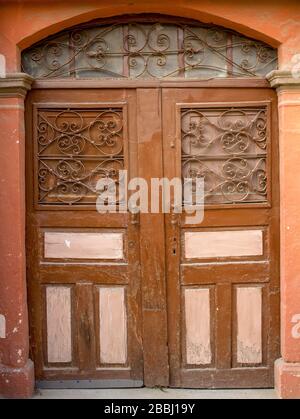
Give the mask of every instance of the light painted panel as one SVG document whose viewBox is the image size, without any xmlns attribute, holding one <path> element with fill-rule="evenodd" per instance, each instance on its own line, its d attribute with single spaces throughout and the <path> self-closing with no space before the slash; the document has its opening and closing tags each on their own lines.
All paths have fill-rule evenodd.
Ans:
<svg viewBox="0 0 300 419">
<path fill-rule="evenodd" d="M 200 365 L 210 364 L 212 360 L 211 344 L 210 317 L 210 289 L 196 289 L 185 289 L 185 313 L 186 335 L 186 360 L 187 364 Z"/>
<path fill-rule="evenodd" d="M 0 314 L 0 337 L 1 339 L 5 339 L 6 337 L 6 320 L 4 315 Z"/>
<path fill-rule="evenodd" d="M 45 232 L 45 258 L 74 259 L 119 259 L 123 258 L 123 233 L 88 233 L 84 232 L 80 233 L 74 232 Z"/>
<path fill-rule="evenodd" d="M 100 327 L 100 362 L 106 364 L 125 364 L 127 359 L 127 323 L 125 301 L 125 291 L 124 287 L 99 287 Z"/>
<path fill-rule="evenodd" d="M 263 232 L 260 230 L 230 230 L 232 231 L 188 232 L 185 233 L 185 257 L 190 259 L 195 258 L 230 257 L 247 256 L 257 256 L 263 254 Z"/>
<path fill-rule="evenodd" d="M 49 286 L 46 290 L 47 320 L 47 338 L 48 360 L 49 363 L 68 363 L 72 361 L 72 343 L 71 320 L 71 288 L 59 286 L 60 287 Z"/>
<path fill-rule="evenodd" d="M 262 287 L 238 287 L 237 290 L 237 362 L 245 364 L 257 364 L 262 363 Z"/>
</svg>

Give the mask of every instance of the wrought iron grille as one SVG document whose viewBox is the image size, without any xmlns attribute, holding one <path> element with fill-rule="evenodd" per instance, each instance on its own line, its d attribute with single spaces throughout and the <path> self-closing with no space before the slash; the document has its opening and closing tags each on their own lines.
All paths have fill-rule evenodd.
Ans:
<svg viewBox="0 0 300 419">
<path fill-rule="evenodd" d="M 113 23 L 109 25 L 97 24 L 76 28 L 62 33 L 50 39 L 45 40 L 23 52 L 22 57 L 23 70 L 36 78 L 59 78 L 63 77 L 84 78 L 99 78 L 103 77 L 116 78 L 203 78 L 226 77 L 249 77 L 258 76 L 263 77 L 269 72 L 277 68 L 277 51 L 264 43 L 253 40 L 223 28 L 196 23 L 183 24 L 166 22 L 143 22 L 137 21 L 126 23 Z"/>
<path fill-rule="evenodd" d="M 181 119 L 182 169 L 182 178 L 204 178 L 205 190 L 205 204 L 213 204 L 261 203 L 267 201 L 268 190 L 267 179 L 267 157 L 268 141 L 267 111 L 266 107 L 258 108 L 234 108 L 190 108 L 182 110 Z"/>
<path fill-rule="evenodd" d="M 94 110 L 72 109 L 56 109 L 39 109 L 37 115 L 37 123 L 35 135 L 35 151 L 36 177 L 38 186 L 37 199 L 38 203 L 42 205 L 95 205 L 97 196 L 97 184 L 98 180 L 105 178 L 115 181 L 117 186 L 119 179 L 119 171 L 124 169 L 123 113 L 121 108 L 106 108 Z"/>
</svg>

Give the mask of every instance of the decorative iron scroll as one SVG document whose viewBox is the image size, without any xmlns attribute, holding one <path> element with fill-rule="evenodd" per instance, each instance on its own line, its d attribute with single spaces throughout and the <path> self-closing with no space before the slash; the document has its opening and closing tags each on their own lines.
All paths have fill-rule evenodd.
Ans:
<svg viewBox="0 0 300 419">
<path fill-rule="evenodd" d="M 204 178 L 205 190 L 205 204 L 226 204 L 267 202 L 267 142 L 268 138 L 267 119 L 267 108 L 232 108 L 219 108 L 183 109 L 181 116 L 182 168 L 182 177 L 194 179 L 198 177 Z"/>
<path fill-rule="evenodd" d="M 124 169 L 123 117 L 121 108 L 110 108 L 93 110 L 65 109 L 46 109 L 39 109 L 37 116 L 36 139 L 35 143 L 36 163 L 36 173 L 38 188 L 38 203 L 50 205 L 72 205 L 76 204 L 95 205 L 97 196 L 97 181 L 104 178 L 115 180 L 118 186 L 119 171 Z"/>
<path fill-rule="evenodd" d="M 237 33 L 219 27 L 206 25 L 198 23 L 193 24 L 163 23 L 156 22 L 146 23 L 138 22 L 116 23 L 108 25 L 97 24 L 76 28 L 62 33 L 51 39 L 45 40 L 23 52 L 22 59 L 23 70 L 36 78 L 55 78 L 62 77 L 85 78 L 99 78 L 103 77 L 118 78 L 164 78 L 173 77 L 196 78 L 231 77 L 249 77 L 258 76 L 263 77 L 272 70 L 277 69 L 277 51 L 266 44 L 245 37 Z"/>
</svg>

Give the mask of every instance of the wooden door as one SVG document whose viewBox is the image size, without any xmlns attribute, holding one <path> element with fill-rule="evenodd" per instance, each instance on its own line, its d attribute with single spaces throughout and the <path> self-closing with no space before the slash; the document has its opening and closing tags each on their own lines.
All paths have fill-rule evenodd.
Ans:
<svg viewBox="0 0 300 419">
<path fill-rule="evenodd" d="M 145 87 L 83 88 L 65 89 L 61 88 L 36 89 L 27 98 L 27 269 L 31 331 L 31 349 L 39 385 L 93 387 L 153 385 L 204 388 L 223 387 L 267 387 L 273 384 L 273 364 L 279 353 L 279 215 L 276 95 L 268 88 L 220 87 L 170 87 L 164 82 L 164 89 L 154 82 Z M 129 179 L 140 175 L 151 185 L 151 178 L 204 177 L 206 194 L 204 219 L 201 224 L 187 224 L 185 215 L 148 213 L 135 217 L 127 213 L 99 214 L 95 209 L 97 180 L 104 177 L 116 178 L 120 169 L 127 169 Z"/>
<path fill-rule="evenodd" d="M 238 87 L 229 89 L 219 88 L 204 89 L 187 88 L 163 89 L 162 99 L 165 176 L 171 179 L 175 177 L 191 178 L 204 177 L 205 187 L 205 204 L 204 219 L 201 224 L 187 224 L 185 215 L 166 214 L 168 329 L 170 372 L 170 384 L 175 387 L 218 388 L 268 387 L 273 385 L 274 360 L 279 356 L 279 204 L 276 101 L 276 94 L 268 89 L 243 89 Z"/>
<path fill-rule="evenodd" d="M 139 253 L 139 230 L 138 219 L 130 217 L 128 213 L 101 214 L 96 211 L 96 185 L 100 178 L 116 178 L 120 169 L 126 169 L 131 177 L 136 176 L 136 90 L 116 89 L 54 89 L 49 90 L 37 90 L 30 93 L 27 100 L 27 264 L 31 333 L 31 349 L 39 385 L 91 387 L 106 386 L 141 386 L 143 382 L 143 363 L 141 337 L 141 295 Z"/>
</svg>

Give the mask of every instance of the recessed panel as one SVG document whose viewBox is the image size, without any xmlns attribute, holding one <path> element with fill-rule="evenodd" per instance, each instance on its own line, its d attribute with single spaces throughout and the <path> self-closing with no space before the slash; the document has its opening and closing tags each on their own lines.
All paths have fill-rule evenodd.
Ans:
<svg viewBox="0 0 300 419">
<path fill-rule="evenodd" d="M 127 320 L 125 302 L 125 291 L 124 287 L 101 287 L 99 290 L 99 297 L 100 343 L 100 362 L 103 364 L 125 364 L 127 359 Z"/>
<path fill-rule="evenodd" d="M 184 237 L 185 251 L 185 257 L 189 259 L 198 258 L 236 257 L 249 256 L 258 256 L 263 255 L 263 232 L 260 230 L 240 230 L 238 231 L 233 230 L 229 231 L 220 231 L 186 232 Z"/>
<path fill-rule="evenodd" d="M 210 364 L 212 360 L 211 341 L 211 331 L 210 308 L 210 290 L 201 288 L 197 289 L 185 289 L 184 295 L 185 299 L 185 316 L 186 338 L 186 360 L 187 364 L 202 365 Z"/>
<path fill-rule="evenodd" d="M 122 259 L 124 255 L 123 252 L 123 233 L 94 233 L 82 232 L 78 233 L 72 232 L 45 232 L 45 258 L 66 259 Z"/>
<path fill-rule="evenodd" d="M 57 206 L 63 208 L 79 209 L 83 206 L 88 206 L 95 210 L 103 187 L 107 186 L 107 181 L 112 182 L 119 178 L 119 171 L 126 169 L 124 162 L 125 155 L 123 126 L 124 122 L 122 107 L 104 107 L 94 108 L 74 107 L 68 109 L 64 107 L 56 108 L 50 108 L 36 107 L 34 131 L 34 145 L 35 179 L 37 187 L 35 193 L 36 204 L 43 206 Z M 110 204 L 119 205 L 118 183 L 115 196 L 110 195 Z"/>
<path fill-rule="evenodd" d="M 46 300 L 47 322 L 47 345 L 48 363 L 68 363 L 72 361 L 72 344 L 71 321 L 71 287 L 55 286 L 51 286 L 46 288 Z"/>
<path fill-rule="evenodd" d="M 258 364 L 262 362 L 262 287 L 238 287 L 237 290 L 237 362 L 244 364 Z"/>
<path fill-rule="evenodd" d="M 270 140 L 268 129 L 268 110 L 266 106 L 256 107 L 242 107 L 238 106 L 222 107 L 213 106 L 209 108 L 204 106 L 200 107 L 189 107 L 181 109 L 181 140 L 182 178 L 204 178 L 204 201 L 206 205 L 246 205 L 250 203 L 263 203 L 268 201 L 268 179 L 269 175 L 268 164 L 268 145 Z"/>
</svg>

